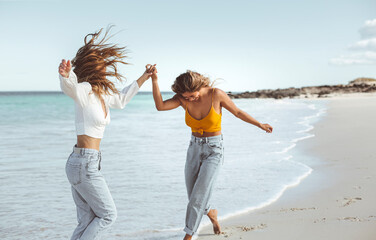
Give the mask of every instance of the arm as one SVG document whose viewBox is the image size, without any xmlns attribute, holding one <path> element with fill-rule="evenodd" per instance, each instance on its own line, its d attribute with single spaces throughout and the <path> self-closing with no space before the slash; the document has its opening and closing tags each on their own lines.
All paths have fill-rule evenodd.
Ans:
<svg viewBox="0 0 376 240">
<path fill-rule="evenodd" d="M 137 81 L 134 81 L 133 83 L 129 85 L 122 89 L 119 93 L 111 95 L 102 96 L 106 100 L 108 107 L 113 108 L 119 109 L 123 109 L 138 92 L 139 90 L 139 86 Z"/>
<path fill-rule="evenodd" d="M 163 101 L 160 91 L 158 83 L 157 71 L 156 68 L 153 72 L 152 79 L 152 84 L 153 96 L 155 103 L 155 105 L 158 111 L 162 111 L 175 109 L 181 105 L 181 103 L 177 95 L 178 94 L 174 95 L 174 97 L 167 100 Z"/>
<path fill-rule="evenodd" d="M 70 60 L 66 61 L 64 58 L 59 66 L 59 72 L 60 86 L 63 92 L 67 95 L 73 99 L 82 106 L 84 106 L 87 102 L 89 92 L 90 93 L 92 89 L 90 83 L 86 82 L 79 83 L 78 84 L 77 77 L 73 71 L 71 65 Z"/>
<path fill-rule="evenodd" d="M 124 88 L 117 94 L 111 95 L 107 95 L 107 103 L 110 108 L 112 108 L 123 109 L 138 92 L 140 88 L 150 77 L 152 73 L 150 71 L 151 66 L 149 63 L 146 67 L 146 70 L 140 78 L 128 86 Z"/>
<path fill-rule="evenodd" d="M 155 66 L 156 65 L 152 66 L 151 64 L 147 64 L 145 67 L 146 69 L 145 71 L 137 81 L 138 87 L 140 88 L 143 84 L 143 83 L 147 81 L 153 73 L 152 70 Z"/>
<path fill-rule="evenodd" d="M 271 133 L 273 129 L 269 124 L 263 124 L 259 122 L 247 113 L 237 107 L 227 94 L 223 91 L 218 89 L 218 93 L 220 101 L 221 106 L 222 106 L 238 118 L 246 122 L 256 126 L 264 130 L 268 133 Z"/>
</svg>

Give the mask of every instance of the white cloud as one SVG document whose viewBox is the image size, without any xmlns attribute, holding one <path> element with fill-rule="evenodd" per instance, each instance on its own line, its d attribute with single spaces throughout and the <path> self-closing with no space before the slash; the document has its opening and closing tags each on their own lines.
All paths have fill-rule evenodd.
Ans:
<svg viewBox="0 0 376 240">
<path fill-rule="evenodd" d="M 376 51 L 376 38 L 370 38 L 372 39 L 367 39 L 359 41 L 349 47 L 349 50 L 361 50 L 372 51 Z"/>
<path fill-rule="evenodd" d="M 373 38 L 371 37 L 376 37 L 376 19 L 372 19 L 374 20 L 369 20 L 365 22 L 365 26 L 360 29 L 359 31 L 362 38 L 362 39 Z"/>
<path fill-rule="evenodd" d="M 344 56 L 344 55 L 334 58 L 330 60 L 330 64 L 339 65 L 371 65 L 376 64 L 376 52 L 372 51 L 366 51 L 368 52 L 357 53 L 349 55 Z"/>
<path fill-rule="evenodd" d="M 376 64 L 376 19 L 372 19 L 374 20 L 369 20 L 365 22 L 365 24 L 359 31 L 362 40 L 359 41 L 349 46 L 347 50 L 357 51 L 357 53 L 347 55 L 343 55 L 332 59 L 328 63 L 335 65 L 371 65 Z"/>
</svg>

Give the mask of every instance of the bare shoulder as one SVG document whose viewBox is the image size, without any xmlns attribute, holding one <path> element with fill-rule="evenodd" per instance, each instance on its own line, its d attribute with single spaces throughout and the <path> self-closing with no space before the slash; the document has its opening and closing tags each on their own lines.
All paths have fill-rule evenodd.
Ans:
<svg viewBox="0 0 376 240">
<path fill-rule="evenodd" d="M 214 97 L 219 98 L 217 99 L 223 100 L 228 98 L 228 96 L 226 92 L 218 88 L 215 88 L 214 93 Z"/>
<path fill-rule="evenodd" d="M 176 94 L 171 98 L 180 102 L 181 102 L 182 98 L 179 94 Z"/>
<path fill-rule="evenodd" d="M 176 94 L 171 98 L 179 102 L 181 106 L 183 106 L 185 109 L 186 101 L 180 94 Z"/>
</svg>

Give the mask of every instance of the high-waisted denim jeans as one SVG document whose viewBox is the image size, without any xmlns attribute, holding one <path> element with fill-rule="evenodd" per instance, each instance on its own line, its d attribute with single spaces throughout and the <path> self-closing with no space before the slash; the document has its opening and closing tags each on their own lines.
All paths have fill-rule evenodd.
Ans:
<svg viewBox="0 0 376 240">
<path fill-rule="evenodd" d="M 211 137 L 198 138 L 192 135 L 187 154 L 185 169 L 185 179 L 189 202 L 187 207 L 186 216 L 186 223 L 184 230 L 187 234 L 192 235 L 197 231 L 203 215 L 208 213 L 210 209 L 209 202 L 217 176 L 224 159 L 223 153 L 223 137 L 222 135 Z"/>
<path fill-rule="evenodd" d="M 114 222 L 117 216 L 116 208 L 106 182 L 100 171 L 101 152 L 93 149 L 78 148 L 74 147 L 73 151 L 66 164 L 66 173 L 71 186 L 72 193 L 75 204 L 76 204 L 78 224 L 72 235 L 71 240 L 94 240 L 99 239 L 100 235 Z"/>
</svg>

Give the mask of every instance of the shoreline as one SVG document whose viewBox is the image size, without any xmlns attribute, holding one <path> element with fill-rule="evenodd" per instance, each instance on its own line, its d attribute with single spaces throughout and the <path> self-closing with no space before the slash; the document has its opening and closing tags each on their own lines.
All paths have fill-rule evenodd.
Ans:
<svg viewBox="0 0 376 240">
<path fill-rule="evenodd" d="M 249 212 L 256 211 L 265 208 L 274 203 L 278 201 L 284 194 L 288 189 L 293 188 L 299 185 L 305 178 L 309 177 L 313 170 L 309 165 L 298 161 L 294 161 L 293 160 L 294 164 L 298 164 L 302 165 L 307 168 L 308 168 L 307 172 L 297 177 L 295 181 L 291 182 L 287 185 L 284 185 L 274 196 L 259 204 L 230 213 L 220 217 L 218 221 L 225 221 L 232 218 L 245 214 Z M 308 135 L 298 138 L 292 139 L 289 146 L 278 152 L 275 152 L 280 154 L 285 153 L 296 150 L 297 144 L 301 141 L 315 137 L 315 135 L 311 133 L 314 128 L 314 123 L 305 122 L 309 119 L 314 118 L 320 118 L 319 121 L 323 120 L 321 115 L 325 114 L 328 108 L 324 108 L 314 115 L 306 116 L 304 120 L 298 123 L 307 127 L 307 129 L 301 130 L 300 129 L 299 133 L 305 133 Z M 211 222 L 206 222 L 201 225 L 198 229 L 197 235 L 192 238 L 196 240 L 202 230 L 206 228 L 211 229 Z M 291 158 L 293 158 L 293 154 L 283 158 L 283 161 L 290 161 Z M 327 101 L 327 99 L 313 98 L 308 100 Z M 283 99 L 274 99 L 277 100 L 284 100 L 289 98 L 285 98 Z M 305 99 L 294 98 L 297 100 L 303 100 Z"/>
<path fill-rule="evenodd" d="M 301 180 L 299 184 L 287 188 L 277 200 L 264 207 L 229 217 L 220 220 L 223 232 L 220 236 L 212 235 L 211 225 L 203 226 L 198 233 L 198 239 L 341 239 L 374 239 L 370 236 L 376 236 L 376 211 L 371 208 L 376 200 L 376 191 L 370 187 L 375 184 L 376 173 L 376 165 L 373 161 L 376 157 L 376 150 L 374 150 L 371 132 L 376 132 L 376 127 L 366 124 L 376 121 L 376 114 L 368 111 L 376 108 L 376 97 L 353 96 L 352 98 L 344 97 L 330 99 L 327 110 L 327 115 L 314 124 L 314 129 L 307 133 L 313 133 L 316 137 L 307 139 L 298 143 L 297 150 L 305 152 L 309 156 L 313 155 L 314 161 L 309 157 L 307 165 L 313 169 L 312 173 Z"/>
</svg>

